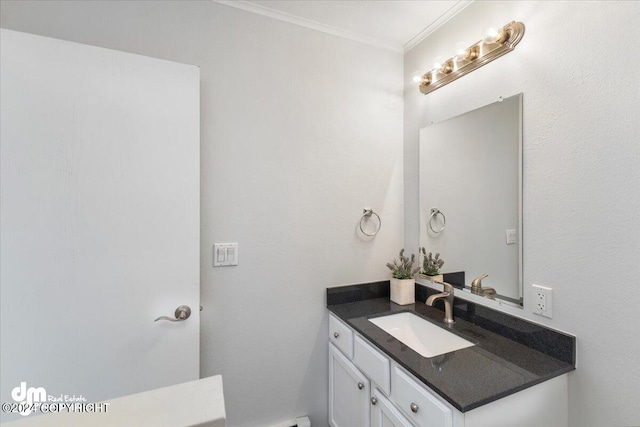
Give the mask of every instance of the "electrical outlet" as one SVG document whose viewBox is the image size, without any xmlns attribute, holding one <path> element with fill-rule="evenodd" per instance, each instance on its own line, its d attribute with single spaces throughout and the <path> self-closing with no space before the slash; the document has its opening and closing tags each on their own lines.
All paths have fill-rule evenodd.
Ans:
<svg viewBox="0 0 640 427">
<path fill-rule="evenodd" d="M 536 310 L 540 312 L 545 312 L 546 310 L 546 293 L 542 292 L 540 290 L 536 291 Z"/>
<path fill-rule="evenodd" d="M 534 304 L 532 309 L 533 313 L 541 315 L 552 319 L 552 289 L 550 288 L 537 285 L 533 284 L 532 287 L 532 299 Z"/>
</svg>

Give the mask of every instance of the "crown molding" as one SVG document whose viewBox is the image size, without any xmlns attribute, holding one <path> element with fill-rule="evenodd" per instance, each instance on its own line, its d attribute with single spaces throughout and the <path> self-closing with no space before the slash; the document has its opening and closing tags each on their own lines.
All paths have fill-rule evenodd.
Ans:
<svg viewBox="0 0 640 427">
<path fill-rule="evenodd" d="M 403 48 L 402 46 L 389 43 L 373 38 L 314 21 L 279 11 L 246 1 L 242 0 L 211 0 L 219 4 L 254 13 L 296 25 L 333 35 L 398 53 L 403 53 Z"/>
<path fill-rule="evenodd" d="M 453 17 L 474 1 L 472 0 L 460 0 L 446 12 L 406 43 L 403 45 L 403 53 L 406 53 L 425 39 Z"/>
</svg>

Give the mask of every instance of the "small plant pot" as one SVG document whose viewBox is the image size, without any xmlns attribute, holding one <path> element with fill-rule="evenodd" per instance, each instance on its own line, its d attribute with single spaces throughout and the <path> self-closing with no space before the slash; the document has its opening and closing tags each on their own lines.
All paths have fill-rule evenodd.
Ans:
<svg viewBox="0 0 640 427">
<path fill-rule="evenodd" d="M 424 278 L 433 282 L 443 282 L 444 280 L 443 276 L 442 274 L 433 276 L 426 275 L 424 274 L 420 274 L 420 277 Z"/>
<path fill-rule="evenodd" d="M 397 304 L 402 305 L 415 304 L 415 279 L 402 279 L 390 278 L 390 297 L 391 301 Z"/>
</svg>

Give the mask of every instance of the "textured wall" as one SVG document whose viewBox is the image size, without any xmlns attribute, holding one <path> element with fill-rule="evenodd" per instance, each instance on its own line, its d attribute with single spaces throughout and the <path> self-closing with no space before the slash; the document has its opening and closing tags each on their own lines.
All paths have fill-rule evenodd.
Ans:
<svg viewBox="0 0 640 427">
<path fill-rule="evenodd" d="M 405 55 L 404 164 L 405 186 L 405 244 L 409 249 L 418 245 L 418 152 L 419 130 L 426 125 L 523 91 L 524 194 L 524 259 L 525 309 L 512 312 L 577 336 L 577 370 L 570 375 L 570 425 L 574 427 L 640 425 L 640 413 L 637 408 L 637 392 L 640 388 L 640 369 L 635 356 L 640 353 L 637 326 L 640 322 L 638 280 L 640 276 L 640 133 L 639 111 L 640 39 L 640 2 L 483 2 L 474 3 Z M 478 41 L 485 27 L 503 25 L 513 19 L 526 23 L 526 33 L 515 51 L 426 96 L 421 95 L 410 79 L 411 72 L 428 70 L 435 55 L 449 57 L 456 43 Z M 554 288 L 554 318 L 550 320 L 531 314 L 531 299 L 525 299 L 533 282 Z"/>
<path fill-rule="evenodd" d="M 201 302 L 204 307 L 201 326 L 201 375 L 223 374 L 229 426 L 267 425 L 309 413 L 313 425 L 327 425 L 327 316 L 325 306 L 325 287 L 388 278 L 385 263 L 395 255 L 402 244 L 402 55 L 393 53 L 205 1 L 153 2 L 13 2 L 1 2 L 2 27 L 198 65 L 201 69 Z M 377 238 L 365 242 L 356 236 L 356 226 L 364 206 L 371 206 L 382 215 L 383 227 Z M 239 242 L 239 267 L 212 268 L 212 244 L 216 242 Z"/>
</svg>

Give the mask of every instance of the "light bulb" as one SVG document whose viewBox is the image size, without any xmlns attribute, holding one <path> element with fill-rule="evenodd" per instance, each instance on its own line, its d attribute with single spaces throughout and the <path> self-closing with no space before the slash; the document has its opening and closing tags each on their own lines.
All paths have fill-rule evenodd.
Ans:
<svg viewBox="0 0 640 427">
<path fill-rule="evenodd" d="M 411 78 L 413 82 L 417 83 L 421 82 L 423 78 L 421 73 L 417 71 L 416 71 L 412 73 Z"/>
<path fill-rule="evenodd" d="M 493 27 L 489 27 L 484 33 L 482 39 L 483 43 L 488 44 L 494 43 L 499 35 L 499 31 Z"/>
<path fill-rule="evenodd" d="M 440 56 L 439 56 L 435 58 L 434 57 L 433 67 L 434 69 L 439 70 L 442 68 L 444 62 L 444 58 Z"/>
<path fill-rule="evenodd" d="M 457 43 L 453 52 L 454 59 L 457 61 L 461 61 L 461 60 L 465 59 L 466 54 L 468 45 L 466 42 L 460 42 L 458 43 Z"/>
</svg>

